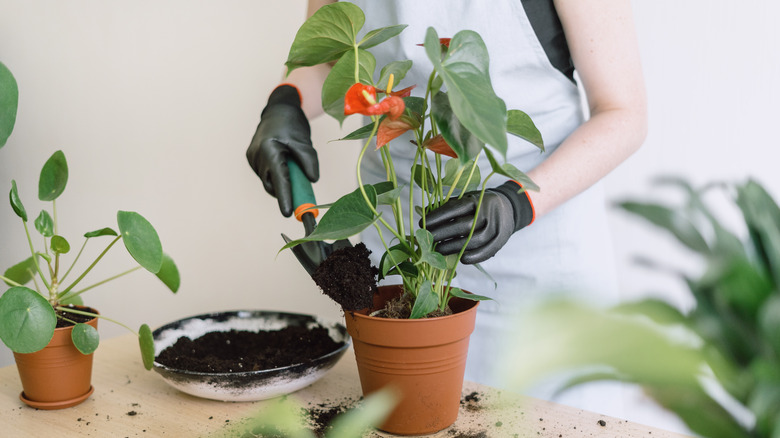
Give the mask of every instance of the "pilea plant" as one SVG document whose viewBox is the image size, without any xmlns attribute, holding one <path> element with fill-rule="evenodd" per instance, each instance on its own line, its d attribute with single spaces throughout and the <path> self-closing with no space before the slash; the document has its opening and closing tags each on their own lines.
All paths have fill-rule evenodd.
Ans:
<svg viewBox="0 0 780 438">
<path fill-rule="evenodd" d="M 145 368 L 151 369 L 155 357 L 151 329 L 145 324 L 136 332 L 125 325 L 83 307 L 82 293 L 142 268 L 154 273 L 172 292 L 177 292 L 180 281 L 178 270 L 172 259 L 164 253 L 157 232 L 147 220 L 136 212 L 122 211 L 117 212 L 118 232 L 111 228 L 104 228 L 86 233 L 80 249 L 67 268 L 64 257 L 71 252 L 71 245 L 58 229 L 56 200 L 63 192 L 68 180 L 68 167 L 64 153 L 58 150 L 45 163 L 40 174 L 38 196 L 41 201 L 51 201 L 51 213 L 44 208 L 34 221 L 34 226 L 43 242 L 43 249 L 35 249 L 26 211 L 21 201 L 15 180 L 11 182 L 10 203 L 14 212 L 22 221 L 29 246 L 30 257 L 6 270 L 0 277 L 10 287 L 0 297 L 0 338 L 13 352 L 30 353 L 43 349 L 51 340 L 59 320 L 73 324 L 72 339 L 77 349 L 84 354 L 90 354 L 99 346 L 98 332 L 92 326 L 71 320 L 76 315 L 101 318 L 120 325 L 137 334 Z M 85 287 L 77 288 L 98 263 L 120 239 L 138 266 Z M 99 238 L 109 238 L 109 243 L 78 276 L 73 271 L 88 242 Z M 32 281 L 37 291 L 23 286 Z M 73 276 L 77 277 L 66 283 Z"/>
<path fill-rule="evenodd" d="M 451 284 L 467 244 L 456 254 L 445 256 L 435 250 L 432 234 L 426 229 L 426 214 L 455 197 L 461 197 L 468 191 L 480 189 L 479 206 L 489 179 L 497 174 L 519 182 L 527 190 L 539 189 L 528 176 L 505 161 L 509 134 L 525 139 L 543 150 L 541 135 L 527 114 L 519 110 L 507 110 L 505 103 L 494 91 L 490 80 L 487 49 L 480 35 L 465 29 L 449 38 L 440 38 L 433 28 L 428 29 L 422 47 L 431 63 L 431 73 L 421 96 L 411 96 L 411 91 L 418 83 L 393 92 L 394 85 L 402 82 L 412 65 L 411 60 L 397 60 L 378 67 L 375 57 L 367 50 L 401 34 L 406 24 L 369 30 L 358 40 L 366 19 L 363 13 L 355 4 L 341 2 L 322 7 L 301 26 L 292 44 L 286 64 L 289 73 L 299 67 L 334 63 L 322 89 L 323 110 L 341 122 L 352 113 L 370 117 L 370 123 L 343 138 L 365 140 L 357 162 L 358 189 L 333 203 L 310 235 L 286 244 L 285 249 L 304 242 L 343 239 L 357 234 L 374 225 L 385 249 L 379 268 L 380 278 L 398 274 L 412 302 L 411 318 L 419 318 L 437 310 L 445 310 L 452 296 L 478 300 L 486 297 L 465 293 Z M 409 131 L 413 139 L 408 147 L 415 153 L 411 168 L 412 181 L 409 188 L 398 178 L 387 143 Z M 376 184 L 364 184 L 360 169 L 363 159 L 374 140 L 386 171 L 386 180 Z M 377 209 L 382 204 L 392 209 L 392 222 L 385 219 Z M 490 173 L 483 179 L 478 163 L 488 161 Z M 408 188 L 408 199 L 401 195 L 403 188 Z"/>
</svg>

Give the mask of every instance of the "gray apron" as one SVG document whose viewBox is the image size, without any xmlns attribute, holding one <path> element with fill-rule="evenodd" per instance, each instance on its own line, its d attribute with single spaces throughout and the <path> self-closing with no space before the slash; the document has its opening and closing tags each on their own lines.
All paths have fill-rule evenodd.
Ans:
<svg viewBox="0 0 780 438">
<path fill-rule="evenodd" d="M 395 90 L 414 84 L 419 84 L 412 94 L 422 96 L 431 66 L 421 44 L 429 26 L 433 26 L 441 37 L 451 37 L 461 29 L 474 30 L 481 35 L 489 50 L 491 79 L 496 92 L 506 103 L 507 109 L 520 109 L 529 114 L 542 134 L 547 149 L 543 155 L 532 145 L 510 135 L 507 160 L 524 172 L 531 170 L 553 152 L 564 139 L 584 121 L 578 87 L 550 63 L 519 1 L 499 0 L 410 0 L 388 1 L 352 1 L 366 12 L 366 30 L 401 23 L 409 25 L 398 38 L 371 49 L 377 60 L 377 70 L 393 60 L 411 59 L 415 65 L 404 80 L 394 86 Z M 611 242 L 607 226 L 602 188 L 597 184 L 513 235 L 497 255 L 481 264 L 498 285 L 472 266 L 462 267 L 455 282 L 460 288 L 495 299 L 480 304 L 475 330 L 470 341 L 466 379 L 497 387 L 502 387 L 502 379 L 490 371 L 507 345 L 506 333 L 518 314 L 537 300 L 553 293 L 566 293 L 600 304 L 613 304 L 617 298 L 617 286 Z M 618 398 L 601 390 L 593 391 L 573 390 L 555 401 L 612 415 L 620 415 L 621 411 L 604 406 L 605 397 L 619 403 Z M 400 183 L 408 184 L 414 151 L 408 137 L 403 136 L 389 144 Z M 364 183 L 372 183 L 386 178 L 379 154 L 368 152 L 362 168 Z M 384 251 L 373 227 L 360 236 L 378 260 Z M 551 392 L 541 386 L 528 392 L 536 397 L 551 399 Z M 490 167 L 486 159 L 479 163 L 483 177 L 489 173 Z M 498 176 L 491 179 L 489 186 L 497 186 L 506 180 Z M 382 216 L 388 220 L 393 216 L 386 213 Z M 393 236 L 384 233 L 386 240 Z"/>
</svg>

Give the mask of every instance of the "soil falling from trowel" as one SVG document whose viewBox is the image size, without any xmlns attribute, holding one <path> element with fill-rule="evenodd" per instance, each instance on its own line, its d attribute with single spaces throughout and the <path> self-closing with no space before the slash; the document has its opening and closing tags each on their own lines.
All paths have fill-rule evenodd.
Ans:
<svg viewBox="0 0 780 438">
<path fill-rule="evenodd" d="M 378 269 L 372 265 L 369 256 L 371 252 L 363 243 L 359 243 L 353 247 L 342 248 L 333 252 L 318 266 L 313 276 L 315 283 L 319 286 L 323 293 L 338 303 L 346 311 L 358 310 L 371 307 L 374 293 L 377 289 L 377 281 Z"/>
</svg>

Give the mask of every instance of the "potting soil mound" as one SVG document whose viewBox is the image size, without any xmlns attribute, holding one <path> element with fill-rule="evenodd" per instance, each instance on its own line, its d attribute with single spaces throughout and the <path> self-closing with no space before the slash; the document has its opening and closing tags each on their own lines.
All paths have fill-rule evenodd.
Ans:
<svg viewBox="0 0 780 438">
<path fill-rule="evenodd" d="M 336 250 L 325 259 L 317 268 L 313 276 L 315 283 L 319 286 L 323 293 L 335 301 L 345 310 L 359 310 L 371 307 L 374 293 L 377 289 L 377 281 L 378 269 L 372 265 L 369 256 L 371 252 L 363 243 L 359 243 L 353 247 L 347 247 Z"/>
<path fill-rule="evenodd" d="M 163 350 L 156 358 L 157 362 L 172 368 L 200 372 L 223 373 L 257 371 L 283 367 L 307 362 L 336 350 L 340 345 L 329 336 L 328 330 L 322 327 L 309 327 L 291 326 L 280 330 L 254 332 L 233 330 L 225 332 L 211 332 L 193 340 L 187 337 L 181 337 L 171 346 Z"/>
</svg>

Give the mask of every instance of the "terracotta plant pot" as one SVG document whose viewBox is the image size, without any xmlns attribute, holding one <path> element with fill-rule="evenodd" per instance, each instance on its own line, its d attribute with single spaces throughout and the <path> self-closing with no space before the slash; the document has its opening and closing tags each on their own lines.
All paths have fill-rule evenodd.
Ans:
<svg viewBox="0 0 780 438">
<path fill-rule="evenodd" d="M 449 316 L 424 319 L 389 319 L 367 316 L 370 311 L 347 312 L 345 316 L 347 330 L 352 338 L 363 394 L 367 395 L 389 385 L 400 391 L 401 398 L 399 403 L 379 429 L 391 433 L 405 435 L 417 435 L 437 432 L 453 424 L 457 418 L 461 396 L 469 339 L 474 328 L 477 305 L 476 301 L 454 298 L 449 302 L 454 314 Z M 400 285 L 380 287 L 374 302 L 374 309 L 382 308 L 385 302 L 402 293 Z"/>
<path fill-rule="evenodd" d="M 48 346 L 38 352 L 26 354 L 14 353 L 15 358 L 23 389 L 20 398 L 23 402 L 34 408 L 50 410 L 72 407 L 86 400 L 93 392 L 91 381 L 93 354 L 85 355 L 78 351 L 71 341 L 72 326 L 55 329 L 54 335 Z M 97 329 L 97 317 L 86 323 Z"/>
</svg>

